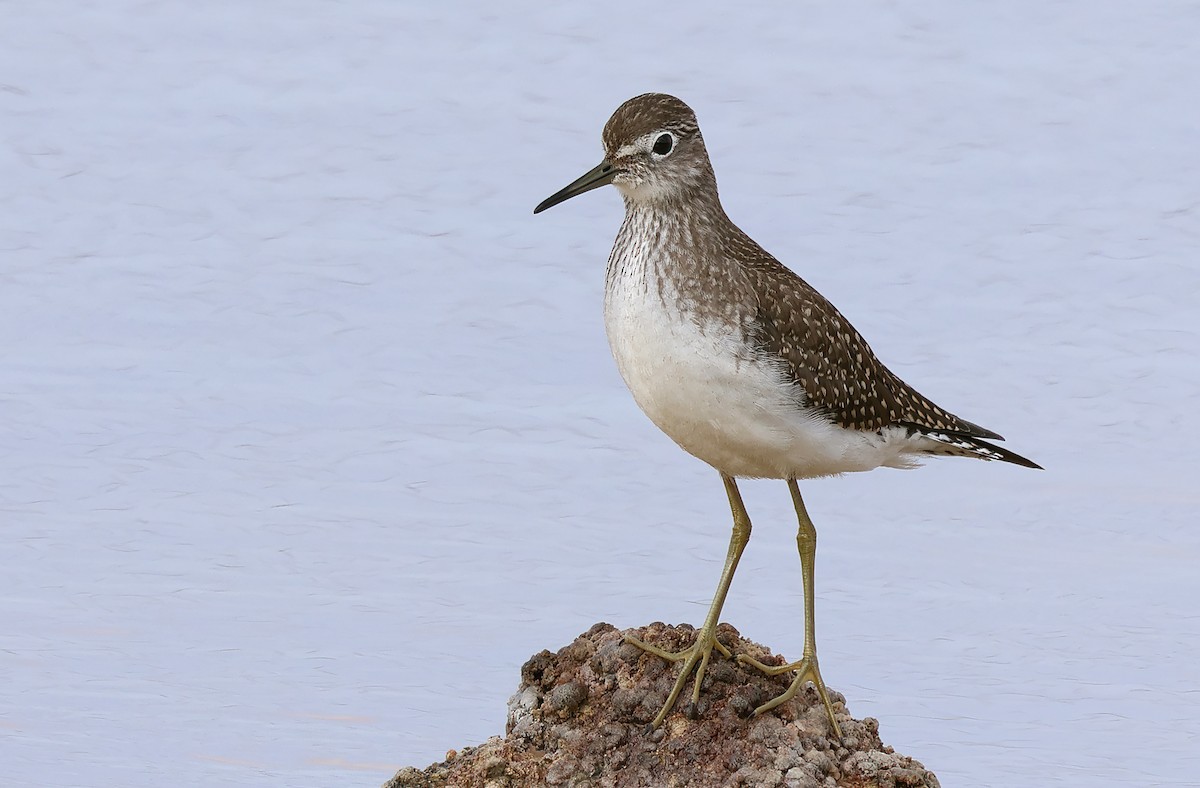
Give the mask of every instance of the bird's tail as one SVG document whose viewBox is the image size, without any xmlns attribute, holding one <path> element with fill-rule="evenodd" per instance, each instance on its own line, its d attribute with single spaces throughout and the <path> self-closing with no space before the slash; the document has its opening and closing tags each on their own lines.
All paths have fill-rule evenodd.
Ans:
<svg viewBox="0 0 1200 788">
<path fill-rule="evenodd" d="M 970 457 L 987 460 L 998 460 L 1034 469 L 1043 469 L 1040 465 L 1014 452 L 995 445 L 980 437 L 964 432 L 935 429 L 914 424 L 906 424 L 908 428 L 928 441 L 925 451 L 930 454 L 938 455 Z M 993 433 L 989 433 L 989 437 L 1003 439 Z"/>
</svg>

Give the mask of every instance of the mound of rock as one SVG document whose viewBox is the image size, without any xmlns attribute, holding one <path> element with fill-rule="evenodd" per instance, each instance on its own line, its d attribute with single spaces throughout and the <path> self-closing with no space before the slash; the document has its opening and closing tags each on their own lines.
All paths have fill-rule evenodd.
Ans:
<svg viewBox="0 0 1200 788">
<path fill-rule="evenodd" d="M 599 623 L 557 653 L 542 651 L 522 666 L 520 687 L 509 703 L 507 735 L 449 754 L 446 761 L 422 769 L 404 768 L 383 788 L 517 788 L 521 786 L 602 787 L 606 788 L 739 786 L 805 788 L 938 788 L 937 778 L 912 758 L 896 754 L 879 739 L 877 720 L 851 718 L 839 693 L 829 690 L 843 738 L 834 738 L 821 703 L 811 686 L 769 713 L 754 718 L 753 709 L 787 689 L 791 675 L 771 677 L 714 653 L 703 682 L 699 704 L 692 709 L 690 683 L 660 729 L 647 729 L 672 687 L 678 667 L 623 642 L 623 632 Z M 662 648 L 678 651 L 694 642 L 695 628 L 656 623 L 627 632 Z M 741 636 L 732 626 L 720 625 L 718 637 L 734 654 L 747 654 L 767 664 L 783 664 L 784 660 Z"/>
</svg>

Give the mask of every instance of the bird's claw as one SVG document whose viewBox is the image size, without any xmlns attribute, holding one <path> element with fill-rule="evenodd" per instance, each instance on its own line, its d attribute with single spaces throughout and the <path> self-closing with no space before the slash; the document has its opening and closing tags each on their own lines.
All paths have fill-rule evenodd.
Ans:
<svg viewBox="0 0 1200 788">
<path fill-rule="evenodd" d="M 692 695 L 692 704 L 693 708 L 698 704 L 701 685 L 711 654 L 714 649 L 727 658 L 733 657 L 731 651 L 716 639 L 715 627 L 703 627 L 699 632 L 693 645 L 677 652 L 666 651 L 630 635 L 624 637 L 625 641 L 649 653 L 671 662 L 683 662 L 680 672 L 664 705 L 649 726 L 656 729 L 665 719 L 677 700 L 689 676 L 695 671 L 694 685 Z"/>
<path fill-rule="evenodd" d="M 741 664 L 753 666 L 769 676 L 774 676 L 793 671 L 797 673 L 787 691 L 755 709 L 755 716 L 762 714 L 794 698 L 804 684 L 809 681 L 813 683 L 819 697 L 824 705 L 829 723 L 836 737 L 841 740 L 841 730 L 834 713 L 827 689 L 820 674 L 815 654 L 810 654 L 795 662 L 779 666 L 765 664 L 746 655 L 739 655 L 736 660 Z"/>
</svg>

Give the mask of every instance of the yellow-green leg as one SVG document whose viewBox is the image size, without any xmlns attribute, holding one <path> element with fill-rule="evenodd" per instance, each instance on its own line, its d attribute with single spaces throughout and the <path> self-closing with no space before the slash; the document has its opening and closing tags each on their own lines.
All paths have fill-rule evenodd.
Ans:
<svg viewBox="0 0 1200 788">
<path fill-rule="evenodd" d="M 631 636 L 625 636 L 626 641 L 662 658 L 675 662 L 680 661 L 684 663 L 677 679 L 663 707 L 651 723 L 652 727 L 659 727 L 677 700 L 689 676 L 695 671 L 692 699 L 693 706 L 698 702 L 701 685 L 713 648 L 727 657 L 731 656 L 730 651 L 716 640 L 716 631 L 721 611 L 737 566 L 751 533 L 751 524 L 734 479 L 721 473 L 733 515 L 733 531 L 725 563 L 714 599 L 694 644 L 690 647 L 679 652 L 670 652 L 657 648 Z"/>
<path fill-rule="evenodd" d="M 832 705 L 818 667 L 815 644 L 815 566 L 816 530 L 809 517 L 795 480 L 787 480 L 799 522 L 797 544 L 801 561 L 803 581 L 805 621 L 805 638 L 802 658 L 796 662 L 781 666 L 769 666 L 744 655 L 737 656 L 740 663 L 753 665 L 768 675 L 775 675 L 796 670 L 796 677 L 784 693 L 756 709 L 755 714 L 762 714 L 791 699 L 796 695 L 805 682 L 812 681 L 825 707 L 830 725 L 836 737 L 841 738 L 840 727 L 835 719 Z"/>
</svg>

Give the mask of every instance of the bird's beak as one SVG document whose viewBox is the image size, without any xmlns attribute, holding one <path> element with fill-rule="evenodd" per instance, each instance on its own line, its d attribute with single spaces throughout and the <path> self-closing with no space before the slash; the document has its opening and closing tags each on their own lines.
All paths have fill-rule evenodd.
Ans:
<svg viewBox="0 0 1200 788">
<path fill-rule="evenodd" d="M 618 173 L 617 169 L 606 159 L 597 166 L 543 201 L 534 210 L 534 215 L 578 195 L 611 183 L 614 178 Z"/>
</svg>

